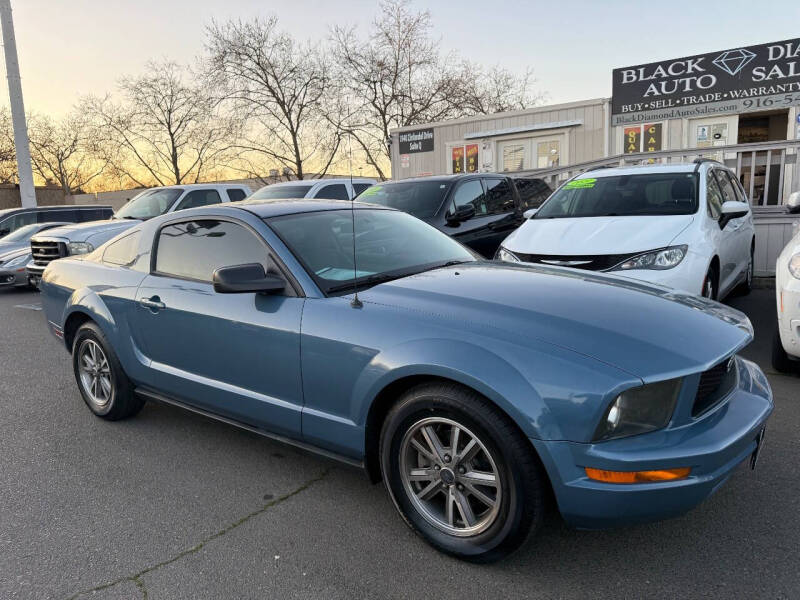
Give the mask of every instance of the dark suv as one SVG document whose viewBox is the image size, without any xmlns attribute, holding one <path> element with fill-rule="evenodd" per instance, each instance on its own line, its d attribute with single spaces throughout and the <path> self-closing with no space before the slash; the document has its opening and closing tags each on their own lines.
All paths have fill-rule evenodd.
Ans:
<svg viewBox="0 0 800 600">
<path fill-rule="evenodd" d="M 66 205 L 64 206 L 41 206 L 26 208 L 13 208 L 0 210 L 0 238 L 26 225 L 49 222 L 78 223 L 111 218 L 113 214 L 112 206 L 94 205 Z"/>
<path fill-rule="evenodd" d="M 407 212 L 425 221 L 486 257 L 492 258 L 502 240 L 523 222 L 523 212 L 531 208 L 537 208 L 552 193 L 549 187 L 543 180 L 532 178 L 511 178 L 501 174 L 482 173 L 478 174 L 438 176 L 402 180 L 377 184 L 367 189 L 358 196 L 358 200 L 387 206 Z"/>
</svg>

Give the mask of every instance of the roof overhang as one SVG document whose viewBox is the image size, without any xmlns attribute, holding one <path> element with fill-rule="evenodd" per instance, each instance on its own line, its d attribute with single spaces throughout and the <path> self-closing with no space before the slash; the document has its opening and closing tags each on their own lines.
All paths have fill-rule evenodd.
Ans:
<svg viewBox="0 0 800 600">
<path fill-rule="evenodd" d="M 583 125 L 583 119 L 581 119 L 535 124 L 488 131 L 481 131 L 465 134 L 463 139 L 471 139 L 492 137 L 543 130 L 557 129 L 569 127 L 573 127 Z"/>
</svg>

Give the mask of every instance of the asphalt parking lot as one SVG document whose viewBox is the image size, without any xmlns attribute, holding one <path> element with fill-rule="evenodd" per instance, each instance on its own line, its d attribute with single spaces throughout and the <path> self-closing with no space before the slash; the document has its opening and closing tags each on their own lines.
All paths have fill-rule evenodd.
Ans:
<svg viewBox="0 0 800 600">
<path fill-rule="evenodd" d="M 665 522 L 602 532 L 571 531 L 552 513 L 538 536 L 505 562 L 488 566 L 469 565 L 439 554 L 405 528 L 381 486 L 372 486 L 361 472 L 177 409 L 149 403 L 133 421 L 110 423 L 90 416 L 74 384 L 68 354 L 47 332 L 36 293 L 0 290 L 0 598 L 189 599 L 212 598 L 606 598 L 694 598 L 698 597 L 795 598 L 800 596 L 800 483 L 797 466 L 800 419 L 800 377 L 775 374 L 768 363 L 774 304 L 772 290 L 762 289 L 729 302 L 749 315 L 756 328 L 756 341 L 742 353 L 766 369 L 777 403 L 757 470 L 741 467 L 718 493 L 687 516 Z"/>
</svg>

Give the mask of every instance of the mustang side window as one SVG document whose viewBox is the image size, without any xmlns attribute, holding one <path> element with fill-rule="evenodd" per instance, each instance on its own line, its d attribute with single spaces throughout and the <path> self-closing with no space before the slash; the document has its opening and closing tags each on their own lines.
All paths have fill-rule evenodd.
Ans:
<svg viewBox="0 0 800 600">
<path fill-rule="evenodd" d="M 169 225 L 162 228 L 159 234 L 156 252 L 156 272 L 165 275 L 207 282 L 211 282 L 213 273 L 217 268 L 253 263 L 261 263 L 266 272 L 269 264 L 267 249 L 252 232 L 240 225 L 233 222 L 207 219 L 182 222 Z"/>
<path fill-rule="evenodd" d="M 115 265 L 124 266 L 131 266 L 135 261 L 138 256 L 137 253 L 139 242 L 140 232 L 136 231 L 119 239 L 107 245 L 102 258 L 103 262 Z"/>
</svg>

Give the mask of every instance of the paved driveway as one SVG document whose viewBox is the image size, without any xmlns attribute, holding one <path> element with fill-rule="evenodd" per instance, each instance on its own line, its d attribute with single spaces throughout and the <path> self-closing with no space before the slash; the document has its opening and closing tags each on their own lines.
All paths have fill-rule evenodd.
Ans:
<svg viewBox="0 0 800 600">
<path fill-rule="evenodd" d="M 800 433 L 800 377 L 774 374 L 768 364 L 773 305 L 771 290 L 756 290 L 751 296 L 730 302 L 751 315 L 758 339 L 743 353 L 766 368 L 776 397 L 776 409 L 769 426 L 766 446 L 755 473 L 741 467 L 715 496 L 685 517 L 661 523 L 601 532 L 568 530 L 553 513 L 538 537 L 505 562 L 490 566 L 472 566 L 440 555 L 412 534 L 396 515 L 381 486 L 373 486 L 357 471 L 177 409 L 150 404 L 133 420 L 113 424 L 92 417 L 77 393 L 66 352 L 47 334 L 35 293 L 0 290 L 0 598 L 191 599 L 216 598 L 437 598 L 692 598 L 704 596 L 775 598 L 800 598 L 800 479 L 797 475 Z"/>
</svg>

